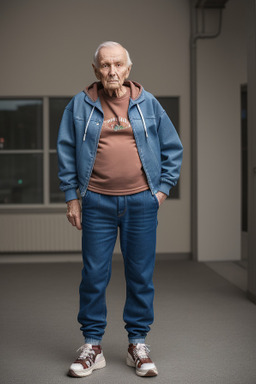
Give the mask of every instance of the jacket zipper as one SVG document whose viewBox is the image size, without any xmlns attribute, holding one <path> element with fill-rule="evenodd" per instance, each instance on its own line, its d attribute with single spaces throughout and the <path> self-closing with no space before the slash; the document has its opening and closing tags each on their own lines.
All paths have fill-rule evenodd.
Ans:
<svg viewBox="0 0 256 384">
<path fill-rule="evenodd" d="M 93 169 L 96 159 L 97 151 L 100 138 L 101 131 L 102 129 L 102 125 L 104 124 L 102 124 L 100 129 L 99 130 L 97 141 L 97 144 L 95 150 L 94 156 L 94 160 L 91 167 L 88 179 L 87 185 L 85 190 L 83 194 L 83 196 L 84 196 L 88 188 L 89 183 L 90 179 Z M 90 118 L 92 117 L 92 113 L 91 112 Z M 94 111 L 95 107 L 94 107 L 92 112 Z M 97 123 L 98 125 L 100 124 L 98 123 Z M 88 125 L 87 128 L 88 130 Z M 84 186 L 85 188 L 85 185 Z"/>
</svg>

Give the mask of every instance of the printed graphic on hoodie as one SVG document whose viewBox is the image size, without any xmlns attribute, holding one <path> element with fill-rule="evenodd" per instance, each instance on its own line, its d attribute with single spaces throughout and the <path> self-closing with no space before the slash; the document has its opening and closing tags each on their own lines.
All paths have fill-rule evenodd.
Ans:
<svg viewBox="0 0 256 384">
<path fill-rule="evenodd" d="M 114 117 L 104 121 L 103 124 L 104 128 L 107 128 L 115 131 L 119 131 L 124 129 L 131 128 L 131 126 L 129 122 L 126 118 L 122 117 Z"/>
</svg>

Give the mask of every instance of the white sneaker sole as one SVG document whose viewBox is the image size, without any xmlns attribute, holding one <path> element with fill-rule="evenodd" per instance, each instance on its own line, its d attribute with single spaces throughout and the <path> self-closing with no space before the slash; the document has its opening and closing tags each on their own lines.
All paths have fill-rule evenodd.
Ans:
<svg viewBox="0 0 256 384">
<path fill-rule="evenodd" d="M 77 370 L 71 369 L 69 370 L 68 375 L 72 377 L 84 377 L 92 374 L 93 371 L 99 369 L 104 368 L 106 365 L 106 361 L 104 357 L 101 360 L 97 361 L 94 365 L 89 368 L 85 369 L 81 371 L 82 370 Z"/>
<path fill-rule="evenodd" d="M 136 367 L 134 360 L 127 356 L 126 360 L 126 364 L 131 367 L 136 368 L 136 374 L 141 377 L 148 377 L 157 376 L 158 374 L 157 368 L 146 370 L 142 370 Z"/>
</svg>

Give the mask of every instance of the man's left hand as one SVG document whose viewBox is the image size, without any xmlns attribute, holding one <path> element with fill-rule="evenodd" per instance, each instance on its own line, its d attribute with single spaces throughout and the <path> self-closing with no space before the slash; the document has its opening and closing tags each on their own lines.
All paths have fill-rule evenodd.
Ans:
<svg viewBox="0 0 256 384">
<path fill-rule="evenodd" d="M 165 200 L 167 197 L 168 196 L 164 193 L 160 191 L 159 190 L 156 194 L 157 200 L 158 198 L 159 206 L 161 206 L 161 205 Z"/>
</svg>

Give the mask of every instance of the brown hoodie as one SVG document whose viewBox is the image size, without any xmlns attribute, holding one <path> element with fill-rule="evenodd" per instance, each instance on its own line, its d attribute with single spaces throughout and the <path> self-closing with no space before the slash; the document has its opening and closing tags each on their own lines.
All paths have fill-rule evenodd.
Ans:
<svg viewBox="0 0 256 384">
<path fill-rule="evenodd" d="M 85 89 L 85 93 L 95 102 L 99 96 L 104 115 L 104 118 L 94 166 L 91 177 L 89 182 L 88 189 L 95 192 L 108 195 L 125 195 L 137 193 L 145 190 L 149 188 L 147 182 L 138 153 L 135 140 L 128 116 L 129 98 L 136 99 L 141 95 L 142 87 L 137 83 L 128 81 L 123 84 L 127 87 L 127 93 L 120 98 L 108 96 L 104 91 L 100 82 L 96 82 Z"/>
</svg>

